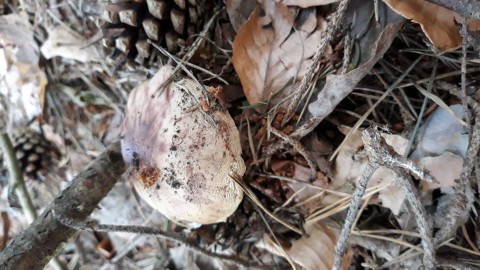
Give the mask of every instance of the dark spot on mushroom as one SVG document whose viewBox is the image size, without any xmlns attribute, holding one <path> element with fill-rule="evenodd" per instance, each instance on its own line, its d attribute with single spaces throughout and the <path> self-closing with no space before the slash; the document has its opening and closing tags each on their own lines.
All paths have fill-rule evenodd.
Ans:
<svg viewBox="0 0 480 270">
<path fill-rule="evenodd" d="M 172 188 L 177 189 L 181 187 L 181 183 L 175 180 L 171 183 Z"/>
<path fill-rule="evenodd" d="M 177 149 L 177 148 L 174 144 L 172 147 L 171 145 L 170 151 L 176 151 Z"/>
</svg>

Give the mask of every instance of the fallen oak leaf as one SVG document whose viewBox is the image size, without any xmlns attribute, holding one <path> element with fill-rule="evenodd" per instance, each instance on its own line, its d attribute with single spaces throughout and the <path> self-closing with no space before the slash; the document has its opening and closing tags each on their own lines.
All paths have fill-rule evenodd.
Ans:
<svg viewBox="0 0 480 270">
<path fill-rule="evenodd" d="M 466 23 L 468 31 L 476 31 L 480 30 L 480 19 L 465 18 L 453 11 L 439 5 L 423 0 L 383 0 L 387 5 L 396 12 L 406 18 L 420 24 L 421 28 L 432 44 L 440 50 L 445 52 L 452 51 L 460 47 L 462 42 L 462 38 L 459 31 L 459 24 Z"/>
<path fill-rule="evenodd" d="M 270 100 L 274 104 L 295 90 L 306 72 L 317 45 L 321 39 L 321 35 L 325 31 L 326 23 L 321 17 L 317 15 L 315 9 L 303 9 L 296 13 L 294 8 L 289 8 L 281 3 L 276 3 L 271 0 L 265 0 L 262 6 L 258 6 L 248 20 L 242 27 L 234 40 L 232 62 L 242 84 L 246 96 L 250 104 L 255 104 L 263 100 L 270 98 L 272 94 L 283 88 L 292 78 L 295 82 L 278 96 Z"/>
</svg>

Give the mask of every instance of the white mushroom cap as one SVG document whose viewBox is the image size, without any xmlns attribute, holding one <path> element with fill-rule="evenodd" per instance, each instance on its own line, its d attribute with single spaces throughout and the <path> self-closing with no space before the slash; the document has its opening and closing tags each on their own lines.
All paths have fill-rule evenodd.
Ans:
<svg viewBox="0 0 480 270">
<path fill-rule="evenodd" d="M 226 110 L 210 99 L 207 112 L 198 105 L 207 102 L 207 95 L 199 84 L 189 79 L 183 79 L 168 81 L 173 73 L 172 66 L 163 66 L 153 78 L 134 89 L 130 95 L 127 105 L 122 143 L 122 151 L 125 161 L 134 166 L 131 177 L 138 194 L 153 207 L 172 220 L 186 225 L 192 223 L 207 224 L 225 221 L 237 208 L 243 197 L 241 187 L 228 175 L 234 173 L 242 176 L 246 170 L 241 154 L 239 134 L 233 120 Z"/>
</svg>

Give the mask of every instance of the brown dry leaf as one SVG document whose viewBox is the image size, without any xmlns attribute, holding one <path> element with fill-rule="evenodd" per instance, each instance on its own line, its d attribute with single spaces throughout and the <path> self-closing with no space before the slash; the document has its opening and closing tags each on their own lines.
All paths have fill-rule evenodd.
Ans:
<svg viewBox="0 0 480 270">
<path fill-rule="evenodd" d="M 279 2 L 287 6 L 297 6 L 302 8 L 315 7 L 313 6 L 327 5 L 333 3 L 339 2 L 341 0 L 280 0 Z"/>
<path fill-rule="evenodd" d="M 462 38 L 459 32 L 459 24 L 460 24 L 466 21 L 467 27 L 469 31 L 476 31 L 480 29 L 480 19 L 476 19 L 464 18 L 457 13 L 451 10 L 424 0 L 385 0 L 383 1 L 399 14 L 408 19 L 420 24 L 423 31 L 435 47 L 442 51 L 451 51 L 460 47 L 462 42 Z"/>
<path fill-rule="evenodd" d="M 44 72 L 39 66 L 39 50 L 33 36 L 32 26 L 26 19 L 17 14 L 8 14 L 0 17 L 0 79 L 0 93 L 6 97 L 9 106 L 8 111 L 12 126 L 24 126 L 33 118 L 37 116 L 42 112 L 47 82 L 47 78 Z"/>
<path fill-rule="evenodd" d="M 313 55 L 327 24 L 317 13 L 315 9 L 308 9 L 298 10 L 294 8 L 289 8 L 281 3 L 276 3 L 272 0 L 265 0 L 262 6 L 258 6 L 248 20 L 239 31 L 233 43 L 233 64 L 242 84 L 246 96 L 250 104 L 255 104 L 264 101 L 280 90 L 284 90 L 280 95 L 275 97 L 273 104 L 296 89 L 310 64 L 310 59 Z"/>
<path fill-rule="evenodd" d="M 99 62 L 102 60 L 100 54 L 94 46 L 88 44 L 88 40 L 63 26 L 58 26 L 49 32 L 48 39 L 42 44 L 41 51 L 47 60 L 57 56 L 72 59 L 82 62 Z"/>
<path fill-rule="evenodd" d="M 429 171 L 435 178 L 439 183 L 429 183 L 422 181 L 423 185 L 427 187 L 431 190 L 437 188 L 448 188 L 456 185 L 455 179 L 460 179 L 460 177 L 464 161 L 462 157 L 457 155 L 450 152 L 446 152 L 441 155 L 434 157 L 424 157 L 419 160 L 419 164 L 423 166 L 423 168 Z"/>
<path fill-rule="evenodd" d="M 343 190 L 347 184 L 351 182 L 357 184 L 361 177 L 362 173 L 368 162 L 367 156 L 362 150 L 363 144 L 361 132 L 357 130 L 351 134 L 340 151 L 335 161 L 335 170 L 331 188 L 335 190 Z M 398 214 L 405 198 L 405 195 L 400 186 L 396 184 L 394 175 L 390 170 L 380 167 L 373 175 L 368 183 L 368 187 L 372 187 L 381 184 L 391 183 L 380 191 L 378 197 L 382 202 L 383 206 L 390 209 L 394 214 Z M 396 152 L 402 154 L 405 152 L 408 142 L 408 140 L 399 135 L 383 134 L 386 143 L 393 147 Z M 343 133 L 347 134 L 350 129 L 344 128 L 339 128 Z"/>
<path fill-rule="evenodd" d="M 292 246 L 289 248 L 284 248 L 285 252 L 275 242 L 275 241 L 268 236 L 265 236 L 263 241 L 258 242 L 257 246 L 277 255 L 286 257 L 285 253 L 296 263 L 308 270 L 319 270 L 330 269 L 332 268 L 336 243 L 338 238 L 338 231 L 320 222 L 312 224 L 308 224 L 304 227 L 305 233 L 300 239 L 292 242 Z"/>
</svg>

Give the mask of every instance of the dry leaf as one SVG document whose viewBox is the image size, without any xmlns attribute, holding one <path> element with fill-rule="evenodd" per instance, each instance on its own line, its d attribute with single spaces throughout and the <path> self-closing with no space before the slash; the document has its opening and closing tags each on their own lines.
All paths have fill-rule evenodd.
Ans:
<svg viewBox="0 0 480 270">
<path fill-rule="evenodd" d="M 420 24 L 423 31 L 435 47 L 442 51 L 451 51 L 460 47 L 462 42 L 462 38 L 459 32 L 459 24 L 460 24 L 466 21 L 467 27 L 469 31 L 476 31 L 480 29 L 480 19 L 476 19 L 464 18 L 457 13 L 451 10 L 424 0 L 384 0 L 391 8 L 404 17 Z"/>
<path fill-rule="evenodd" d="M 0 93 L 6 97 L 9 106 L 8 111 L 12 126 L 24 126 L 32 119 L 41 113 L 44 103 L 44 98 L 47 82 L 47 77 L 43 71 L 39 66 L 39 49 L 33 37 L 32 27 L 27 20 L 17 14 L 8 14 L 0 17 L 0 79 Z"/>
<path fill-rule="evenodd" d="M 464 161 L 462 157 L 454 154 L 450 152 L 446 152 L 441 155 L 434 157 L 424 157 L 419 160 L 419 164 L 423 166 L 423 168 L 429 171 L 435 178 L 439 183 L 429 183 L 422 181 L 429 189 L 442 188 L 448 188 L 456 185 L 455 180 L 460 179 L 460 177 Z"/>
<path fill-rule="evenodd" d="M 297 6 L 302 8 L 315 7 L 313 6 L 327 5 L 333 3 L 339 2 L 341 0 L 280 0 L 279 2 L 287 6 Z"/>
<path fill-rule="evenodd" d="M 92 61 L 99 62 L 102 60 L 99 53 L 93 45 L 88 46 L 86 39 L 63 26 L 58 26 L 50 31 L 48 38 L 41 47 L 41 51 L 45 58 L 50 59 L 56 56 L 72 59 L 82 62 L 90 62 Z"/>
<path fill-rule="evenodd" d="M 333 264 L 335 246 L 338 236 L 338 231 L 337 231 L 320 222 L 312 224 L 308 224 L 304 227 L 305 233 L 299 240 L 293 241 L 291 248 L 284 248 L 285 252 L 269 236 L 265 236 L 264 240 L 257 243 L 258 247 L 266 249 L 270 252 L 280 256 L 286 257 L 285 253 L 296 263 L 300 265 L 305 269 L 310 270 L 318 270 L 331 269 Z"/>
<path fill-rule="evenodd" d="M 275 97 L 273 104 L 293 90 L 297 89 L 298 85 L 305 73 L 326 26 L 326 22 L 321 17 L 317 16 L 315 9 L 308 9 L 298 10 L 298 15 L 294 8 L 290 8 L 280 3 L 276 3 L 271 0 L 265 0 L 262 7 L 258 6 L 250 17 L 237 34 L 233 46 L 233 64 L 242 84 L 246 96 L 250 104 L 255 104 L 264 101 L 280 90 L 284 90 L 280 95 Z"/>
</svg>

